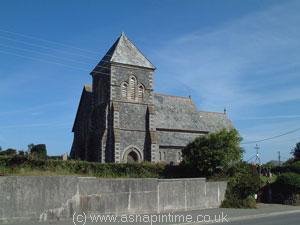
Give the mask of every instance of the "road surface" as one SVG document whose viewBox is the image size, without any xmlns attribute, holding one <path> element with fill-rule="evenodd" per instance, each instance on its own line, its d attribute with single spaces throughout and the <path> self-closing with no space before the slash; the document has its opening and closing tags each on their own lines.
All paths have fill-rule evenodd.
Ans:
<svg viewBox="0 0 300 225">
<path fill-rule="evenodd" d="M 300 213 L 293 213 L 295 214 L 281 215 L 273 216 L 260 218 L 252 219 L 241 220 L 239 221 L 226 223 L 229 225 L 229 224 L 232 225 L 299 225 L 300 223 Z"/>
<path fill-rule="evenodd" d="M 166 213 L 164 214 L 124 215 L 123 220 L 119 217 L 114 217 L 115 222 L 110 222 L 106 215 L 101 215 L 96 222 L 95 217 L 89 217 L 92 215 L 85 215 L 81 214 L 75 215 L 74 220 L 64 221 L 56 221 L 44 222 L 32 221 L 13 223 L 7 223 L 10 225 L 37 225 L 35 224 L 44 225 L 93 225 L 97 224 L 110 225 L 122 225 L 128 224 L 141 225 L 145 224 L 156 225 L 162 224 L 169 225 L 187 225 L 194 224 L 194 225 L 211 224 L 246 225 L 300 225 L 300 207 L 287 206 L 281 205 L 269 205 L 261 204 L 258 209 L 208 209 L 182 212 Z M 95 216 L 99 214 L 91 214 Z M 208 221 L 210 222 L 203 222 Z"/>
</svg>

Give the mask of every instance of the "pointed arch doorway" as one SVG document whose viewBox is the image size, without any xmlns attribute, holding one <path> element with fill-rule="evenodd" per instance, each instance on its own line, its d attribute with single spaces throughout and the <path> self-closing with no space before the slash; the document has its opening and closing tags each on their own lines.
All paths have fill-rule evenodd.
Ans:
<svg viewBox="0 0 300 225">
<path fill-rule="evenodd" d="M 143 159 L 142 160 L 142 155 L 140 151 L 137 147 L 134 146 L 130 146 L 126 148 L 123 155 L 123 162 L 128 163 L 137 163 L 142 161 Z"/>
</svg>

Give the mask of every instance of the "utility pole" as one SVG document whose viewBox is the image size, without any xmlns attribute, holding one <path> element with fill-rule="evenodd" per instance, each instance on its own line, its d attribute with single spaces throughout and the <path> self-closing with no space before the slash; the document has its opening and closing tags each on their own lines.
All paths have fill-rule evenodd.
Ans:
<svg viewBox="0 0 300 225">
<path fill-rule="evenodd" d="M 256 144 L 254 148 L 255 150 L 256 148 L 256 164 L 258 167 L 259 178 L 260 176 L 261 178 L 261 161 L 259 151 L 260 148 L 258 144 Z M 259 184 L 260 188 L 262 186 L 261 181 L 261 179 L 259 179 L 260 181 L 260 186 Z"/>
<path fill-rule="evenodd" d="M 281 155 L 279 150 L 278 152 L 278 164 L 280 167 L 281 163 Z"/>
<path fill-rule="evenodd" d="M 259 176 L 261 176 L 261 163 L 259 151 L 260 148 L 257 143 L 255 147 L 254 147 L 256 150 L 256 165 L 259 166 Z"/>
</svg>

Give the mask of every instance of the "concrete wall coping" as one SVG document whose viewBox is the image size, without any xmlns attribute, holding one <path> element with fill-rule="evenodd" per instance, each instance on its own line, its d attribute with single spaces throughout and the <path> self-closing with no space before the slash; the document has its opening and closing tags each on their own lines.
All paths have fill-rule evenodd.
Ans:
<svg viewBox="0 0 300 225">
<path fill-rule="evenodd" d="M 22 178 L 26 177 L 31 178 L 39 177 L 44 178 L 72 178 L 85 179 L 89 179 L 108 180 L 151 180 L 166 181 L 182 181 L 189 180 L 187 181 L 194 180 L 202 180 L 206 181 L 206 179 L 207 178 L 202 177 L 196 178 L 169 178 L 171 179 L 165 178 L 108 178 L 83 176 L 71 176 L 73 175 L 67 176 L 64 175 L 60 176 L 53 176 L 47 175 L 45 176 L 32 175 L 28 176 L 0 176 L 0 180 L 2 178 Z M 208 181 L 206 182 L 221 182 L 219 181 Z"/>
<path fill-rule="evenodd" d="M 206 178 L 176 178 L 174 179 L 158 179 L 159 182 L 170 182 L 175 181 L 173 182 L 180 181 L 192 181 L 190 180 L 195 181 L 197 180 L 206 181 Z"/>
</svg>

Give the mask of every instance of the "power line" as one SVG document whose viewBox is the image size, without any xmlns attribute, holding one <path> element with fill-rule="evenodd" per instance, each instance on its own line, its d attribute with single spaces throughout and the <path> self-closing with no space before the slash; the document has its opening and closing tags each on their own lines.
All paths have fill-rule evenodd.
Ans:
<svg viewBox="0 0 300 225">
<path fill-rule="evenodd" d="M 293 130 L 292 130 L 278 135 L 267 138 L 262 139 L 254 141 L 244 142 L 240 143 L 243 144 L 250 144 L 257 143 L 269 140 L 275 139 L 289 134 L 294 133 L 300 130 L 300 128 L 298 128 Z"/>
<path fill-rule="evenodd" d="M 90 73 L 90 71 L 86 69 L 72 66 L 68 65 L 64 63 L 52 61 L 40 58 L 32 57 L 33 56 L 28 56 L 12 52 L 0 50 L 0 54 L 1 53 L 12 55 L 23 58 L 32 59 L 30 60 L 35 60 L 48 63 L 57 65 L 66 67 L 70 69 L 84 71 L 82 72 Z M 110 73 L 103 72 L 97 71 L 93 71 L 93 73 L 97 74 L 110 75 Z M 133 69 L 137 69 L 136 68 L 128 67 L 130 66 L 122 65 L 119 64 L 116 66 L 121 67 Z M 109 67 L 101 66 L 97 66 L 95 67 L 109 69 Z"/>
<path fill-rule="evenodd" d="M 59 52 L 72 55 L 77 56 L 83 57 L 89 59 L 95 59 L 95 58 L 80 54 L 67 51 L 39 44 L 27 42 L 27 41 L 20 40 L 0 35 L 0 38 L 25 44 L 30 46 L 42 48 Z M 69 45 L 57 42 L 39 38 L 10 31 L 4 30 L 5 29 L 0 29 L 0 31 L 7 33 L 29 38 L 33 39 L 40 40 L 65 46 L 70 47 L 75 49 L 79 49 L 83 51 L 87 51 L 89 52 L 91 51 Z M 19 49 L 30 52 L 35 52 L 38 54 L 42 54 L 59 59 L 62 59 L 58 57 L 50 54 L 27 49 L 22 49 L 18 47 L 14 47 L 1 44 L 4 46 L 11 48 Z M 63 60 L 72 61 L 76 63 L 85 64 L 84 62 L 81 62 L 70 59 L 64 59 L 63 57 Z M 102 68 L 109 69 L 111 68 L 107 67 L 96 65 L 95 68 Z M 136 70 L 138 70 L 141 68 L 137 68 L 127 67 L 128 68 Z M 103 59 L 102 58 L 101 62 L 104 62 L 111 63 Z M 104 56 L 112 57 L 112 55 L 107 54 Z M 125 67 L 124 65 L 121 66 Z M 92 52 L 95 53 L 97 52 Z"/>
<path fill-rule="evenodd" d="M 27 35 L 19 33 L 6 30 L 2 29 L 0 29 L 0 32 L 2 32 L 15 35 L 20 36 L 27 38 L 33 39 L 35 40 L 42 41 L 63 46 L 75 49 L 76 50 L 83 51 L 89 53 L 98 54 L 98 52 L 93 51 L 85 49 L 84 49 L 74 46 L 59 42 L 46 39 L 36 37 L 31 35 Z"/>
<path fill-rule="evenodd" d="M 254 155 L 247 160 L 245 161 L 248 162 L 254 158 L 256 158 L 256 154 Z"/>
<path fill-rule="evenodd" d="M 79 56 L 83 58 L 91 59 L 95 59 L 94 58 L 84 55 L 76 53 L 74 53 L 67 51 L 59 49 L 55 49 L 55 48 L 42 45 L 38 44 L 31 43 L 26 41 L 14 39 L 15 38 L 11 38 L 3 36 L 0 35 L 1 40 L 2 39 L 5 39 L 11 41 L 13 41 L 25 44 L 26 45 L 37 47 L 59 52 L 66 54 L 72 55 Z"/>
<path fill-rule="evenodd" d="M 32 56 L 27 56 L 19 54 L 6 51 L 0 50 L 1 53 L 3 53 L 16 56 L 24 58 L 31 59 L 44 62 L 49 63 L 55 64 L 58 65 L 67 67 L 71 69 L 80 70 L 84 71 L 85 73 L 86 71 L 86 70 L 78 68 L 73 67 L 65 64 L 63 63 L 51 61 L 39 58 L 31 57 Z"/>
<path fill-rule="evenodd" d="M 72 66 L 64 63 L 58 62 L 53 61 L 41 58 L 38 58 L 30 56 L 19 54 L 14 52 L 6 51 L 0 49 L 0 53 L 2 53 L 12 55 L 19 57 L 28 59 L 35 60 L 48 63 L 66 67 L 70 69 L 84 71 L 82 72 L 90 73 L 90 71 L 86 69 L 81 68 Z M 134 68 L 129 66 L 118 64 L 117 66 L 119 67 L 132 69 L 136 70 L 140 70 L 138 68 Z M 110 73 L 97 71 L 94 71 L 92 72 L 96 74 L 111 75 Z M 110 69 L 110 67 L 100 66 L 96 65 L 95 68 L 99 68 Z M 61 60 L 61 58 L 57 57 L 54 58 L 56 58 Z M 101 60 L 104 62 L 109 62 L 107 61 Z M 41 54 L 46 54 L 44 53 L 38 53 Z M 73 60 L 72 60 L 74 62 L 78 62 Z M 53 57 L 55 56 L 51 56 Z"/>
<path fill-rule="evenodd" d="M 23 43 L 30 46 L 38 47 L 51 50 L 69 54 L 72 55 L 83 57 L 90 59 L 94 59 L 94 58 L 70 52 L 58 49 L 55 49 L 50 47 L 32 43 L 27 42 L 20 40 L 13 39 L 5 37 L 2 37 L 0 34 L 0 38 L 2 38 L 18 42 Z M 1 46 L 10 48 L 15 49 L 17 49 L 29 52 L 33 52 L 39 54 L 47 55 L 50 57 L 74 62 L 74 63 L 85 64 L 87 65 L 89 63 L 85 63 L 80 61 L 58 57 L 54 55 L 48 53 L 40 52 L 38 51 L 25 48 L 15 47 L 2 44 L 0 44 Z M 96 65 L 95 68 L 99 68 L 110 69 L 110 67 L 108 67 Z M 135 70 L 140 70 L 140 68 L 135 68 L 123 65 L 122 66 L 122 67 L 129 68 Z M 108 61 L 106 61 L 102 59 L 101 62 L 111 63 Z M 104 56 L 112 57 L 112 55 L 107 54 Z M 102 73 L 104 72 L 99 72 Z M 33 58 L 32 56 L 31 58 Z"/>
<path fill-rule="evenodd" d="M 14 39 L 3 36 L 0 35 L 0 38 L 6 39 L 22 43 L 26 45 L 42 48 L 50 50 L 56 51 L 73 55 L 87 58 L 91 59 L 95 59 L 84 55 L 73 53 L 59 49 L 52 48 L 48 46 L 45 46 L 38 44 L 27 42 L 22 40 Z M 61 60 L 65 60 L 85 65 L 89 65 L 88 64 L 80 61 L 58 57 L 52 54 L 42 52 L 25 48 L 15 47 L 2 44 L 0 44 L 1 46 L 24 51 L 31 52 L 44 55 L 47 56 Z M 22 55 L 14 53 L 11 53 L 7 51 L 1 51 L 4 53 L 13 55 L 25 58 L 36 59 L 33 57 L 29 57 Z M 128 68 L 135 70 L 140 70 L 140 68 L 135 68 L 124 65 L 121 67 Z M 99 68 L 110 69 L 110 67 L 106 67 L 102 65 L 101 66 L 97 65 L 96 64 L 95 68 Z M 46 61 L 50 63 L 54 63 L 48 60 L 41 60 L 39 57 L 38 61 Z M 105 61 L 103 58 L 101 62 L 111 63 L 109 61 Z M 95 73 L 105 74 L 104 73 L 104 72 L 95 71 Z M 104 56 L 112 57 L 112 55 L 107 54 Z M 59 65 L 63 65 L 63 63 L 59 63 L 59 64 L 55 62 L 55 64 Z M 25 36 L 27 35 L 22 35 Z M 66 66 L 69 67 L 71 66 Z"/>
<path fill-rule="evenodd" d="M 55 55 L 51 54 L 38 51 L 30 49 L 23 48 L 17 47 L 1 44 L 0 45 L 0 46 L 13 49 L 24 51 L 32 53 L 34 53 L 47 56 L 53 58 L 60 60 L 64 60 L 69 61 L 75 63 L 84 64 L 82 65 L 87 65 L 87 63 L 82 62 L 75 60 L 74 60 L 67 58 L 62 58 L 58 57 Z"/>
</svg>

